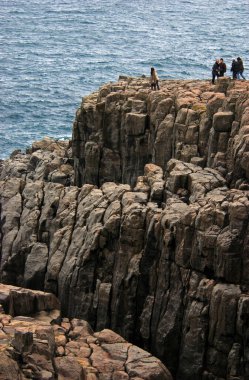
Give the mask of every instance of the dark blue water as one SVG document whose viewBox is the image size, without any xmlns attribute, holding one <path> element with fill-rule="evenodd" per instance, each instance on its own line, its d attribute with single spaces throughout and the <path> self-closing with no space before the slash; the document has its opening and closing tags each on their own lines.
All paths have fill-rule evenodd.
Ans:
<svg viewBox="0 0 249 380">
<path fill-rule="evenodd" d="M 209 78 L 211 65 L 216 57 L 223 57 L 229 65 L 232 59 L 240 55 L 249 66 L 249 48 L 248 44 L 249 32 L 249 0 L 210 1 L 202 0 L 136 0 L 132 1 L 116 0 L 0 0 L 0 157 L 5 157 L 16 148 L 24 148 L 32 142 L 46 135 L 61 138 L 70 137 L 75 112 L 81 101 L 82 96 L 96 89 L 103 83 L 116 80 L 120 74 L 136 75 L 149 74 L 149 70 L 152 65 L 156 67 L 160 78 Z"/>
</svg>

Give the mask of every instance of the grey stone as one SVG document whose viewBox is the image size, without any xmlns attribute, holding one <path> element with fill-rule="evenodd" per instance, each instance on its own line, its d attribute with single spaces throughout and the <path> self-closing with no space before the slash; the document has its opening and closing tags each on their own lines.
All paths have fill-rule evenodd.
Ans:
<svg viewBox="0 0 249 380">
<path fill-rule="evenodd" d="M 234 118 L 234 114 L 231 112 L 218 112 L 214 114 L 213 119 L 213 128 L 218 132 L 226 132 L 230 131 L 232 127 L 232 123 Z"/>
</svg>

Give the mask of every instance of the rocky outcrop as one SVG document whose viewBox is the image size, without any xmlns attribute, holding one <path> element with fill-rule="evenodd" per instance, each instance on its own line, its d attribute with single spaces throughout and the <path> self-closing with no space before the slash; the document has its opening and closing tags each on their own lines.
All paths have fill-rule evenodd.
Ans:
<svg viewBox="0 0 249 380">
<path fill-rule="evenodd" d="M 1 213 L 1 277 L 3 282 L 52 292 L 60 298 L 63 317 L 86 319 L 96 331 L 109 327 L 129 341 L 149 351 L 163 361 L 177 380 L 247 380 L 249 369 L 248 317 L 249 313 L 249 202 L 247 157 L 248 153 L 247 130 L 249 123 L 247 82 L 232 84 L 226 77 L 213 87 L 206 81 L 164 81 L 160 91 L 151 92 L 145 79 L 131 79 L 104 87 L 100 91 L 86 98 L 77 114 L 77 119 L 74 125 L 73 152 L 75 159 L 75 181 L 79 186 L 68 186 L 45 179 L 34 180 L 28 176 L 2 175 L 0 185 Z"/>
<path fill-rule="evenodd" d="M 108 181 L 127 183 L 134 187 L 138 176 L 143 175 L 144 165 L 151 162 L 166 170 L 167 162 L 172 158 L 216 169 L 234 186 L 239 187 L 244 180 L 249 180 L 249 170 L 247 166 L 249 111 L 249 89 L 247 81 L 232 81 L 228 78 L 221 78 L 215 86 L 211 85 L 209 81 L 161 81 L 161 91 L 151 91 L 149 81 L 143 78 L 138 79 L 121 77 L 119 82 L 103 86 L 99 91 L 84 98 L 76 116 L 73 128 L 73 137 L 72 144 L 75 167 L 75 183 L 79 186 L 86 183 L 100 185 Z"/>
<path fill-rule="evenodd" d="M 50 293 L 46 293 L 42 291 L 35 291 L 31 289 L 26 289 L 9 285 L 0 284 L 0 300 L 1 308 L 4 313 L 11 314 L 13 317 L 21 315 L 24 316 L 29 316 L 38 315 L 43 312 L 46 312 L 48 318 L 55 319 L 60 316 L 60 302 L 54 295 Z"/>
<path fill-rule="evenodd" d="M 129 340 L 144 347 L 163 360 L 174 374 L 180 379 L 200 378 L 200 376 L 226 378 L 228 369 L 235 372 L 237 377 L 248 372 L 248 342 L 243 337 L 248 328 L 248 226 L 249 201 L 247 191 L 227 189 L 225 179 L 214 169 L 206 169 L 176 160 L 169 160 L 165 178 L 160 168 L 151 164 L 146 166 L 146 175 L 139 179 L 135 192 L 129 186 L 106 183 L 99 189 L 91 185 L 84 185 L 81 189 L 52 183 L 28 182 L 22 188 L 20 179 L 11 179 L 1 184 L 2 256 L 2 281 L 54 292 L 61 299 L 63 315 L 87 319 L 95 329 L 111 328 Z M 233 361 L 236 347 L 236 366 Z"/>
<path fill-rule="evenodd" d="M 21 380 L 28 379 L 51 380 L 57 379 L 62 380 L 93 380 L 97 379 L 116 380 L 142 379 L 147 380 L 172 380 L 170 373 L 160 361 L 145 351 L 129 343 L 117 334 L 107 329 L 94 333 L 86 321 L 75 319 L 59 318 L 60 314 L 56 318 L 51 312 L 51 307 L 58 307 L 59 302 L 52 294 L 6 286 L 0 284 L 0 299 L 4 300 L 6 308 L 6 298 L 11 298 L 14 293 L 19 295 L 14 300 L 15 313 L 10 305 L 11 316 L 0 310 L 0 347 L 1 351 L 0 362 L 0 380 Z M 33 314 L 34 310 L 30 310 L 29 306 L 37 304 L 40 312 Z M 19 309 L 17 303 L 22 304 L 22 310 Z M 18 315 L 19 310 L 26 314 Z M 31 312 L 32 317 L 28 316 Z"/>
<path fill-rule="evenodd" d="M 71 142 L 68 141 L 56 140 L 46 137 L 43 140 L 33 143 L 31 148 L 27 149 L 26 155 L 19 150 L 14 151 L 8 160 L 0 162 L 0 180 L 14 177 L 17 178 L 21 178 L 25 180 L 40 180 L 58 183 L 60 183 L 67 186 L 73 183 L 74 179 L 73 161 L 72 156 Z"/>
</svg>

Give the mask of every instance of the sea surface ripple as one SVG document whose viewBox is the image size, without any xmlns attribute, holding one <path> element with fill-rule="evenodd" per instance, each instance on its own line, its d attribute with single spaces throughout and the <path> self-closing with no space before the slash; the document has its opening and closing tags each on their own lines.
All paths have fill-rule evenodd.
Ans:
<svg viewBox="0 0 249 380">
<path fill-rule="evenodd" d="M 117 80 L 120 74 L 139 76 L 143 74 L 148 75 L 151 65 L 156 67 L 160 78 L 210 78 L 210 69 L 216 57 L 223 57 L 230 68 L 231 60 L 239 55 L 244 59 L 245 65 L 249 65 L 249 49 L 248 45 L 249 29 L 248 17 L 249 13 L 249 0 L 228 0 L 224 2 L 201 0 L 167 0 L 149 1 L 141 0 L 131 1 L 121 0 L 0 0 L 0 158 L 5 158 L 16 148 L 24 149 L 34 141 L 46 136 L 61 138 L 69 138 L 76 109 L 81 101 L 81 97 L 94 90 L 104 83 Z M 249 77 L 249 70 L 244 73 Z"/>
</svg>

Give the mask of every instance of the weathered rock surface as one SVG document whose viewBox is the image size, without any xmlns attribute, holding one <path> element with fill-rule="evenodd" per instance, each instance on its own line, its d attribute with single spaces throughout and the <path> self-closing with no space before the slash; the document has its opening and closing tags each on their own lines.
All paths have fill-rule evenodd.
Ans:
<svg viewBox="0 0 249 380">
<path fill-rule="evenodd" d="M 31 148 L 29 148 L 25 154 L 18 150 L 13 152 L 10 158 L 1 163 L 0 164 L 0 180 L 13 177 L 33 180 L 41 180 L 59 183 L 67 186 L 73 183 L 74 174 L 71 144 L 69 141 L 57 141 L 47 137 L 46 136 L 43 140 L 33 143 Z"/>
<path fill-rule="evenodd" d="M 238 187 L 237 180 L 249 180 L 248 155 L 249 95 L 249 87 L 248 82 L 232 81 L 228 78 L 220 78 L 216 86 L 210 85 L 210 81 L 175 81 L 169 80 L 161 81 L 161 91 L 151 91 L 149 81 L 142 78 L 138 79 L 122 77 L 118 83 L 104 86 L 99 91 L 84 98 L 80 107 L 77 112 L 73 128 L 72 146 L 75 166 L 75 184 L 79 186 L 86 183 L 99 186 L 108 181 L 127 183 L 134 187 L 138 176 L 143 175 L 144 167 L 147 163 L 153 163 L 161 167 L 165 171 L 169 159 L 175 158 L 185 162 L 199 163 L 202 167 L 207 166 L 218 170 L 232 185 Z"/>
<path fill-rule="evenodd" d="M 35 291 L 31 289 L 27 289 L 10 285 L 0 284 L 0 302 L 1 306 L 5 312 L 14 316 L 20 315 L 25 316 L 37 315 L 41 312 L 46 311 L 48 318 L 55 319 L 60 316 L 60 308 L 61 308 L 59 300 L 51 293 L 46 293 L 42 291 Z"/>
<path fill-rule="evenodd" d="M 51 380 L 93 380 L 97 379 L 116 380 L 142 379 L 149 380 L 172 380 L 170 373 L 160 361 L 147 352 L 129 343 L 117 334 L 107 328 L 95 334 L 85 320 L 61 318 L 53 319 L 48 310 L 53 304 L 47 300 L 52 299 L 56 307 L 59 303 L 55 296 L 41 292 L 0 285 L 0 298 L 5 300 L 6 296 L 10 297 L 14 291 L 18 293 L 18 300 L 27 316 L 31 310 L 25 308 L 28 297 L 36 298 L 40 304 L 39 313 L 31 317 L 15 314 L 9 315 L 0 310 L 0 380 L 23 380 L 28 379 Z M 14 299 L 15 307 L 17 299 Z"/>
<path fill-rule="evenodd" d="M 42 178 L 34 179 L 13 174 L 6 176 L 5 163 L 1 170 L 0 194 L 1 210 L 0 230 L 1 258 L 1 277 L 3 282 L 51 292 L 60 298 L 63 316 L 86 319 L 95 330 L 110 328 L 128 340 L 151 352 L 163 361 L 177 380 L 244 380 L 249 378 L 249 216 L 248 153 L 249 97 L 248 82 L 230 82 L 226 77 L 213 86 L 206 81 L 162 81 L 162 90 L 151 92 L 145 79 L 131 79 L 101 88 L 99 92 L 84 99 L 74 124 L 73 147 L 76 184 L 83 187 L 67 186 Z"/>
</svg>

